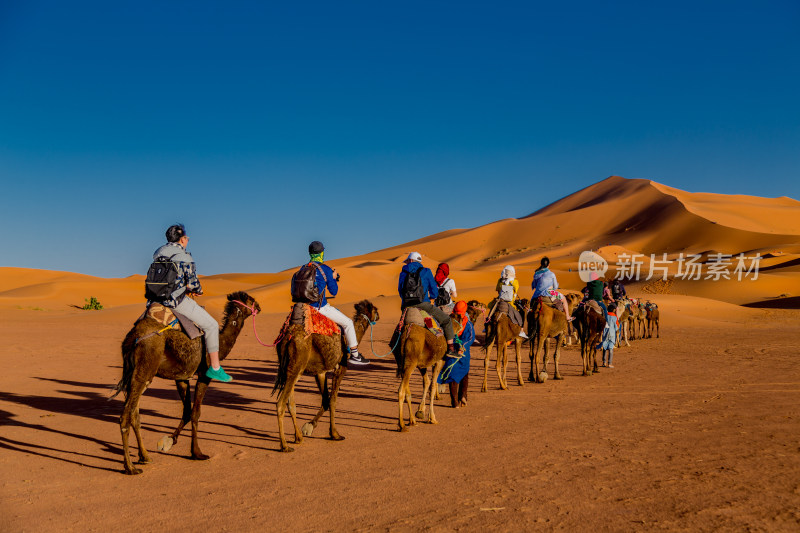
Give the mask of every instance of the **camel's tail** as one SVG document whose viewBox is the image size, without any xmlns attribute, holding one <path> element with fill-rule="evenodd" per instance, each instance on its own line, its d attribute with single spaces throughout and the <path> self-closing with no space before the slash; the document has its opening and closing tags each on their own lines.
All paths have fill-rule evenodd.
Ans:
<svg viewBox="0 0 800 533">
<path fill-rule="evenodd" d="M 390 344 L 393 348 L 393 352 L 397 365 L 396 375 L 399 379 L 403 377 L 405 364 L 405 352 L 402 340 L 396 337 L 403 335 L 400 330 L 395 330 L 392 338 Z"/>
<path fill-rule="evenodd" d="M 275 380 L 274 386 L 271 394 L 274 395 L 276 392 L 281 393 L 285 387 L 287 382 L 289 362 L 289 347 L 290 341 L 282 339 L 277 345 L 276 348 L 278 360 L 278 371 Z"/>
<path fill-rule="evenodd" d="M 121 379 L 113 389 L 113 394 L 108 398 L 109 400 L 115 397 L 122 391 L 127 399 L 131 389 L 132 379 L 135 367 L 135 356 L 136 338 L 133 330 L 131 330 L 123 341 L 122 346 L 123 371 Z"/>
</svg>

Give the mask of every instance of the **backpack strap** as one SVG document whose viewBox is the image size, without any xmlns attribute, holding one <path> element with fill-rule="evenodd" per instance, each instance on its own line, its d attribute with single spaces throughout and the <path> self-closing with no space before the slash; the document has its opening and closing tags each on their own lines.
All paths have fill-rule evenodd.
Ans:
<svg viewBox="0 0 800 533">
<path fill-rule="evenodd" d="M 324 282 L 323 290 L 320 293 L 319 299 L 317 303 L 321 307 L 322 302 L 325 296 L 325 292 L 327 289 L 327 277 L 325 273 L 321 263 L 317 265 L 315 261 L 311 261 L 309 264 L 313 264 L 316 268 L 317 272 L 318 272 L 322 275 Z"/>
</svg>

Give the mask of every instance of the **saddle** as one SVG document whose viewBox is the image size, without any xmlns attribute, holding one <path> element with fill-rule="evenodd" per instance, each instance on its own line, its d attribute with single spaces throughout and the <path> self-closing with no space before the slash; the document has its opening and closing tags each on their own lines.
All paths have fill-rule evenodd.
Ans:
<svg viewBox="0 0 800 533">
<path fill-rule="evenodd" d="M 402 328 L 403 324 L 412 324 L 424 327 L 433 333 L 438 337 L 444 335 L 443 329 L 441 327 L 431 314 L 425 311 L 414 307 L 408 307 L 401 318 L 398 328 Z"/>
<path fill-rule="evenodd" d="M 283 327 L 288 327 L 288 325 L 303 325 L 305 330 L 306 334 L 336 335 L 340 335 L 340 327 L 329 318 L 323 315 L 315 308 L 307 303 L 297 302 L 293 306 L 289 316 Z"/>
<path fill-rule="evenodd" d="M 545 305 L 554 309 L 559 310 L 555 303 L 555 301 L 552 297 L 548 296 L 539 296 L 538 299 L 540 303 L 541 304 Z"/>
<path fill-rule="evenodd" d="M 588 308 L 592 310 L 596 313 L 600 315 L 601 317 L 604 316 L 603 310 L 602 309 L 598 303 L 594 300 L 589 300 L 586 304 Z"/>
<path fill-rule="evenodd" d="M 203 334 L 202 330 L 189 319 L 173 310 L 155 302 L 151 302 L 150 304 L 140 317 L 135 321 L 138 322 L 146 318 L 150 318 L 166 327 L 178 330 L 182 330 L 191 340 L 199 337 Z"/>
</svg>

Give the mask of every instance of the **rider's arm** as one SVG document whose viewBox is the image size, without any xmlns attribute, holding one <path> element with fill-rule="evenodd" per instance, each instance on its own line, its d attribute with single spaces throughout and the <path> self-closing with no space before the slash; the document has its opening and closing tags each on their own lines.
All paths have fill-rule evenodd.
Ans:
<svg viewBox="0 0 800 533">
<path fill-rule="evenodd" d="M 180 262 L 178 263 L 182 273 L 187 293 L 194 293 L 192 294 L 202 295 L 203 291 L 200 283 L 197 277 L 195 262 Z"/>
</svg>

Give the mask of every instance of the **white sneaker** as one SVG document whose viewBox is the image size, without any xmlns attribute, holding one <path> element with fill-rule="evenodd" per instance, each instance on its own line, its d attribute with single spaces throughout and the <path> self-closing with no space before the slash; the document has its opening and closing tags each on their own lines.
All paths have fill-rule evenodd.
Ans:
<svg viewBox="0 0 800 533">
<path fill-rule="evenodd" d="M 529 338 L 524 331 L 520 331 L 519 336 L 520 337 L 525 338 L 523 339 L 527 339 Z"/>
</svg>

